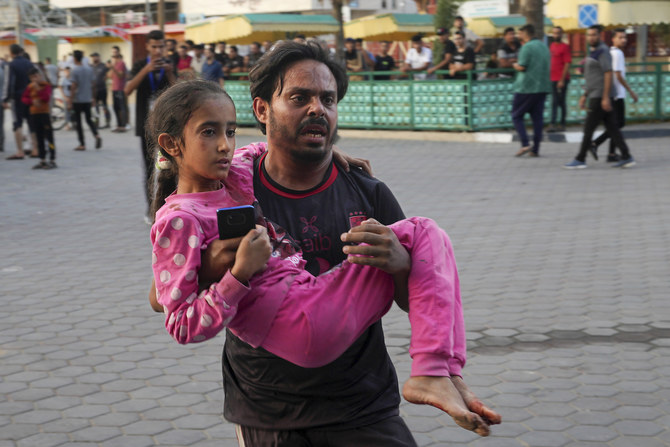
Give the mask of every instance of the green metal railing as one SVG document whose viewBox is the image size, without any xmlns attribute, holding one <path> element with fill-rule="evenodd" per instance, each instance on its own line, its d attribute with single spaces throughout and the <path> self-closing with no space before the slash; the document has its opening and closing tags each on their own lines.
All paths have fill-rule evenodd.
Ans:
<svg viewBox="0 0 670 447">
<path fill-rule="evenodd" d="M 347 94 L 338 105 L 339 118 L 338 123 L 339 128 L 468 131 L 491 129 L 512 128 L 511 111 L 513 95 L 512 88 L 513 78 L 476 79 L 482 73 L 507 73 L 511 70 L 478 70 L 469 72 L 467 80 L 416 80 L 405 78 L 390 80 L 374 80 L 375 75 L 387 75 L 401 76 L 402 72 L 361 72 L 355 74 L 365 76 L 366 80 L 350 82 Z M 640 98 L 637 103 L 627 100 L 626 110 L 627 120 L 633 121 L 670 119 L 670 63 L 632 63 L 628 65 L 627 81 Z M 247 80 L 228 80 L 224 86 L 236 104 L 239 124 L 255 124 Z M 584 80 L 581 74 L 571 75 L 567 96 L 568 114 L 567 119 L 568 123 L 582 123 L 586 113 L 578 108 Z M 551 95 L 548 95 L 545 107 L 545 121 L 549 122 L 551 111 Z M 449 72 L 437 71 L 438 77 Z"/>
</svg>

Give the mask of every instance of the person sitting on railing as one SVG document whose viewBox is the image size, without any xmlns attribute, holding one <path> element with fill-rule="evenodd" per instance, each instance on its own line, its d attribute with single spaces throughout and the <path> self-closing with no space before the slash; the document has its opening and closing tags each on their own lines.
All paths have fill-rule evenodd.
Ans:
<svg viewBox="0 0 670 447">
<path fill-rule="evenodd" d="M 351 38 L 347 38 L 345 41 L 345 52 L 346 70 L 349 72 L 360 72 L 364 70 L 364 63 L 363 58 L 360 52 L 355 49 L 355 39 Z M 350 75 L 349 78 L 350 81 L 361 81 L 364 79 L 363 76 L 357 75 Z"/>
<path fill-rule="evenodd" d="M 232 73 L 240 73 L 244 72 L 244 58 L 239 55 L 237 46 L 231 45 L 229 48 L 229 57 L 227 62 L 223 69 L 226 78 Z"/>
<path fill-rule="evenodd" d="M 382 41 L 380 45 L 380 53 L 376 57 L 376 61 L 374 67 L 374 71 L 391 71 L 395 69 L 395 62 L 392 56 L 388 54 L 391 42 L 387 41 Z M 375 78 L 377 80 L 390 80 L 392 76 L 386 75 L 376 75 Z"/>
<path fill-rule="evenodd" d="M 450 76 L 454 79 L 467 79 L 467 71 L 475 69 L 475 54 L 474 50 L 466 45 L 465 36 L 462 32 L 458 31 L 454 33 L 454 42 L 457 50 L 453 54 L 452 61 L 449 65 Z"/>
<path fill-rule="evenodd" d="M 418 72 L 422 72 L 430 68 L 432 64 L 432 50 L 424 46 L 421 35 L 416 35 L 411 38 L 412 43 L 412 47 L 408 52 L 401 71 L 405 72 L 414 72 L 413 79 L 417 80 L 434 79 L 434 75 L 429 75 L 425 73 L 415 73 Z"/>
<path fill-rule="evenodd" d="M 436 32 L 442 45 L 442 60 L 432 67 L 428 68 L 427 73 L 431 74 L 438 70 L 447 70 L 452 59 L 454 53 L 456 49 L 455 45 L 450 38 L 450 31 L 446 28 L 438 28 Z"/>
<path fill-rule="evenodd" d="M 516 63 L 518 59 L 520 44 L 515 35 L 515 31 L 513 27 L 509 27 L 504 30 L 503 41 L 497 51 L 497 56 L 499 68 L 506 68 L 513 69 L 514 63 Z M 513 76 L 513 73 L 500 73 L 498 77 L 505 78 L 509 78 Z"/>
</svg>

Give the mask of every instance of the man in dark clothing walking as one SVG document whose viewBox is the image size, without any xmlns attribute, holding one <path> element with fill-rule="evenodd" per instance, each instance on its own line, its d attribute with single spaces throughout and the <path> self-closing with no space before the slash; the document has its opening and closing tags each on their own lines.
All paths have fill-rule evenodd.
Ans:
<svg viewBox="0 0 670 447">
<path fill-rule="evenodd" d="M 107 76 L 109 68 L 106 64 L 102 62 L 98 53 L 93 53 L 91 56 L 91 66 L 94 72 L 94 103 L 96 114 L 98 117 L 98 121 L 99 129 L 108 128 L 110 125 L 111 116 L 107 103 L 108 90 L 107 92 Z M 105 125 L 101 126 L 100 109 L 101 107 L 105 118 Z"/>
<path fill-rule="evenodd" d="M 592 145 L 592 136 L 599 122 L 604 122 L 606 130 L 613 142 L 621 150 L 621 161 L 613 165 L 613 167 L 628 168 L 635 165 L 635 161 L 632 156 L 620 130 L 612 105 L 612 98 L 616 98 L 616 91 L 614 87 L 612 69 L 612 60 L 609 48 L 600 40 L 601 26 L 593 25 L 585 32 L 589 51 L 584 64 L 584 73 L 585 87 L 579 103 L 581 109 L 587 108 L 587 115 L 585 119 L 583 137 L 580 149 L 575 159 L 563 166 L 567 169 L 582 169 L 587 167 L 585 160 L 588 151 L 597 160 L 596 148 Z"/>
</svg>

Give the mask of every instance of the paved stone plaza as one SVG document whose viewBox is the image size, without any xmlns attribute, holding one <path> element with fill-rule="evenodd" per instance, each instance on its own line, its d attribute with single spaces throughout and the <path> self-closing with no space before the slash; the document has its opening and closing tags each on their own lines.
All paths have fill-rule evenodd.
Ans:
<svg viewBox="0 0 670 447">
<path fill-rule="evenodd" d="M 359 139 L 344 136 L 339 145 L 347 151 L 372 160 L 375 173 L 391 187 L 408 215 L 432 216 L 451 235 L 459 265 L 469 344 L 465 380 L 482 398 L 503 415 L 503 422 L 485 440 L 461 429 L 435 409 L 405 404 L 400 407 L 420 446 L 590 446 L 639 447 L 670 446 L 670 154 L 667 137 L 636 138 L 628 141 L 639 166 L 622 171 L 588 158 L 589 169 L 573 172 L 560 167 L 574 157 L 577 147 L 570 143 L 545 143 L 539 159 L 514 159 L 518 144 Z M 132 132 L 118 135 L 103 130 L 104 148 L 74 153 L 75 133 L 58 131 L 58 170 L 31 171 L 34 160 L 0 162 L 0 446 L 120 446 L 236 446 L 233 426 L 223 421 L 220 361 L 223 337 L 198 345 L 179 346 L 165 331 L 162 316 L 150 310 L 147 297 L 151 277 L 149 228 L 144 222 L 139 143 Z M 406 315 L 395 307 L 384 320 L 388 345 L 402 383 L 409 375 L 409 325 Z M 238 146 L 257 139 L 248 131 L 238 138 Z M 13 152 L 13 137 L 7 131 L 5 156 Z"/>
</svg>

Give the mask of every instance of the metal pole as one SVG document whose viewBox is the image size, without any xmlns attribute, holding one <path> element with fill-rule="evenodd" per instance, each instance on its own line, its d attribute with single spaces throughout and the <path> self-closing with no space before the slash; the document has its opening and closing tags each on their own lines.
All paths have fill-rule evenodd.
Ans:
<svg viewBox="0 0 670 447">
<path fill-rule="evenodd" d="M 24 41 L 22 31 L 22 20 L 21 7 L 20 0 L 14 0 L 15 4 L 17 17 L 15 26 L 15 30 L 16 38 L 15 36 L 16 43 L 22 47 L 24 46 Z"/>
<path fill-rule="evenodd" d="M 147 18 L 147 25 L 152 25 L 153 23 L 151 8 L 149 0 L 145 0 L 145 15 Z"/>
<path fill-rule="evenodd" d="M 164 32 L 165 24 L 165 1 L 163 0 L 158 0 L 157 16 L 159 29 Z"/>
</svg>

